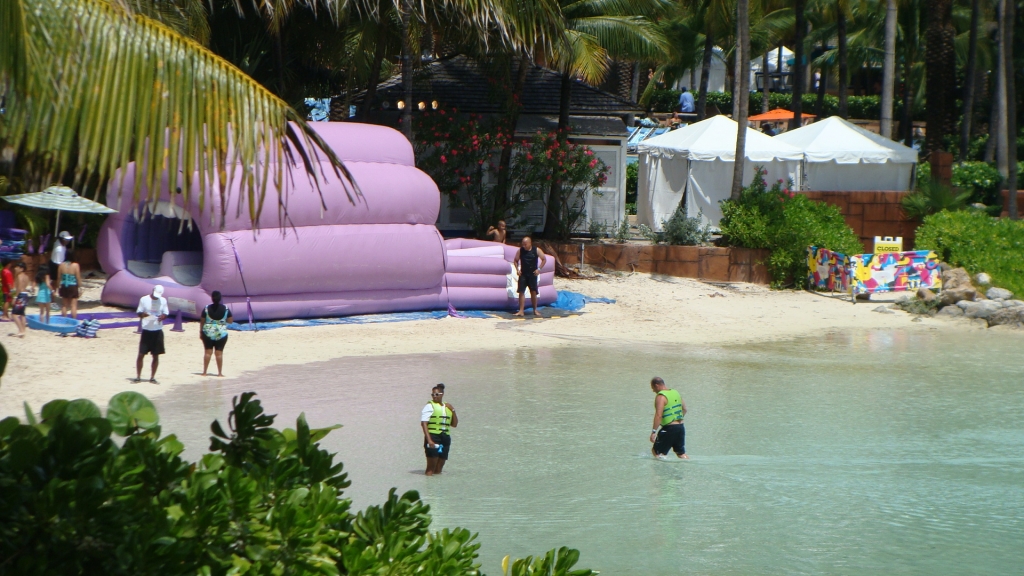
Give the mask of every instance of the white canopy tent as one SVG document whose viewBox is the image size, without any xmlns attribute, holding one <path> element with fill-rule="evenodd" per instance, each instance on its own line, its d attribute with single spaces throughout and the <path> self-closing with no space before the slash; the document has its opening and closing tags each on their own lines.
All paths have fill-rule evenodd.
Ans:
<svg viewBox="0 0 1024 576">
<path fill-rule="evenodd" d="M 737 130 L 737 123 L 724 116 L 716 116 L 645 141 L 639 145 L 639 172 L 637 214 L 637 224 L 644 224 L 656 231 L 662 231 L 662 222 L 670 217 L 684 199 L 687 216 L 694 217 L 702 213 L 705 222 L 717 227 L 722 215 L 719 202 L 729 197 L 732 182 Z M 795 186 L 800 186 L 800 168 L 803 154 L 795 148 L 747 127 L 744 185 L 748 185 L 753 178 L 755 168 L 759 166 L 767 170 L 766 178 L 770 182 L 780 179 L 791 180 Z"/>
<path fill-rule="evenodd" d="M 805 154 L 803 171 L 804 176 L 802 189 L 818 191 L 880 191 L 884 190 L 901 191 L 912 189 L 914 172 L 918 159 L 917 151 L 852 124 L 837 116 L 833 116 L 815 123 L 778 135 L 773 139 L 791 145 Z"/>
</svg>

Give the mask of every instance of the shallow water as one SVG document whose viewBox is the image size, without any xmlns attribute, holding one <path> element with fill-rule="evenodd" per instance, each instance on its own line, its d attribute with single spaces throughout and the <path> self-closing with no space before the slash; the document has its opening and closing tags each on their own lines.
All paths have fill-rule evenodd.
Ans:
<svg viewBox="0 0 1024 576">
<path fill-rule="evenodd" d="M 990 334 L 955 335 L 887 330 L 731 348 L 581 347 L 484 353 L 344 359 L 297 367 L 273 367 L 250 377 L 173 390 L 156 401 L 166 430 L 180 434 L 194 459 L 207 445 L 209 421 L 226 416 L 232 394 L 254 389 L 284 428 L 304 409 L 311 425 L 345 424 L 323 442 L 343 460 L 353 484 L 348 493 L 359 507 L 381 501 L 391 486 L 417 490 L 432 507 L 435 528 L 461 525 L 479 533 L 484 572 L 498 574 L 502 555 L 525 556 L 565 544 L 582 550 L 581 564 L 609 574 L 658 574 L 823 573 L 1018 574 L 1024 571 L 1024 354 L 1021 337 Z M 688 462 L 656 462 L 648 456 L 653 397 L 647 381 L 658 374 L 681 392 L 690 409 L 686 419 Z M 425 478 L 418 416 L 432 385 L 442 380 L 461 421 L 453 436 L 452 457 L 442 477 Z"/>
</svg>

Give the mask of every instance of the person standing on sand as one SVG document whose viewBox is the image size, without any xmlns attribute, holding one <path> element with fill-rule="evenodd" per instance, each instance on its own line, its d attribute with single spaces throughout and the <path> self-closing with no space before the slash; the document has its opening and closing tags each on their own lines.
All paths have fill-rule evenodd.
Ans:
<svg viewBox="0 0 1024 576">
<path fill-rule="evenodd" d="M 517 267 L 519 272 L 518 288 L 519 310 L 514 316 L 524 316 L 525 296 L 526 288 L 530 289 L 533 314 L 537 314 L 538 283 L 540 271 L 546 264 L 546 257 L 542 250 L 533 246 L 531 237 L 527 236 L 522 240 L 520 249 L 514 259 L 514 263 Z"/>
<path fill-rule="evenodd" d="M 26 322 L 25 311 L 28 304 L 30 280 L 26 270 L 26 263 L 18 261 L 15 266 L 16 273 L 13 290 L 14 298 L 12 312 L 12 318 L 18 329 L 17 337 L 23 338 L 26 330 Z"/>
<path fill-rule="evenodd" d="M 50 314 L 51 310 L 52 294 L 50 277 L 48 272 L 41 267 L 37 273 L 36 278 L 37 291 L 35 300 L 39 307 L 39 319 L 41 323 L 49 324 Z"/>
<path fill-rule="evenodd" d="M 214 291 L 211 295 L 213 303 L 205 307 L 201 315 L 200 337 L 205 350 L 202 376 L 207 376 L 211 355 L 215 355 L 218 372 L 217 376 L 222 377 L 223 351 L 228 338 L 227 327 L 233 320 L 231 312 L 225 305 L 221 304 L 222 296 L 219 291 Z"/>
<path fill-rule="evenodd" d="M 499 220 L 496 227 L 490 226 L 485 235 L 493 241 L 504 244 L 507 238 L 507 230 L 505 221 Z"/>
<path fill-rule="evenodd" d="M 159 356 L 165 353 L 164 340 L 164 334 L 162 328 L 162 321 L 169 316 L 168 302 L 163 297 L 164 287 L 160 285 L 155 285 L 150 295 L 143 296 L 140 300 L 137 309 L 138 316 L 142 319 L 141 324 L 142 331 L 136 365 L 137 371 L 135 382 L 141 382 L 141 375 L 145 354 L 152 354 L 151 375 L 149 382 L 156 384 L 155 376 L 159 363 Z"/>
<path fill-rule="evenodd" d="M 58 267 L 59 281 L 59 289 L 58 293 L 61 298 L 61 310 L 62 316 L 66 316 L 69 309 L 72 318 L 77 320 L 77 311 L 78 301 L 80 297 L 81 277 L 80 265 L 75 260 L 74 253 L 68 252 L 65 261 Z"/>
<path fill-rule="evenodd" d="M 3 320 L 8 321 L 12 320 L 10 313 L 11 305 L 14 299 L 14 275 L 12 269 L 15 260 L 4 259 L 2 270 L 0 270 L 0 291 L 3 299 L 2 316 Z"/>
<path fill-rule="evenodd" d="M 652 453 L 658 460 L 666 460 L 670 447 L 680 459 L 689 459 L 685 451 L 685 430 L 683 421 L 687 408 L 678 391 L 668 388 L 661 377 L 653 377 L 650 384 L 652 391 L 656 393 L 653 427 L 650 440 L 653 444 Z"/>
<path fill-rule="evenodd" d="M 453 407 L 447 403 L 443 402 L 444 384 L 442 383 L 431 389 L 431 401 L 421 410 L 421 426 L 424 436 L 424 448 L 427 461 L 425 475 L 430 476 L 441 474 L 450 452 L 451 440 L 448 429 L 458 426 L 458 419 Z"/>
</svg>

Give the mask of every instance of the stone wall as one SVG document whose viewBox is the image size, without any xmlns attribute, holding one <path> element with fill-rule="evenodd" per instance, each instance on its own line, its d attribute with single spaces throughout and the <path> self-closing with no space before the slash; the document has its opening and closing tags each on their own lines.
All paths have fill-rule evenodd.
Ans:
<svg viewBox="0 0 1024 576">
<path fill-rule="evenodd" d="M 901 200 L 912 192 L 904 191 L 849 191 L 837 192 L 804 191 L 800 192 L 812 200 L 825 202 L 838 207 L 847 223 L 861 240 L 866 253 L 872 253 L 874 249 L 874 236 L 902 236 L 904 250 L 913 250 L 916 230 L 920 222 L 908 220 L 902 213 Z"/>
<path fill-rule="evenodd" d="M 543 243 L 542 249 L 553 251 L 563 265 L 574 266 L 580 264 L 581 246 L 585 265 L 603 269 L 659 274 L 723 282 L 747 282 L 766 285 L 771 282 L 766 266 L 760 263 L 768 258 L 768 251 L 734 248 L 605 243 L 593 244 L 565 243 Z"/>
<path fill-rule="evenodd" d="M 1007 190 L 1001 190 L 1001 197 L 1003 209 L 1001 215 L 1004 218 L 1009 216 L 1009 206 L 1008 202 L 1009 198 Z M 1018 190 L 1017 195 L 1018 215 L 1024 214 L 1024 190 Z"/>
</svg>

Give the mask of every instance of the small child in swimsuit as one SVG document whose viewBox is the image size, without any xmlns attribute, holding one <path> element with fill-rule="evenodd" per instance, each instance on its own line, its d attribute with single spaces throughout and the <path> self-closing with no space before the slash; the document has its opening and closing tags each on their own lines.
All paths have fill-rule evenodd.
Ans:
<svg viewBox="0 0 1024 576">
<path fill-rule="evenodd" d="M 40 269 L 36 276 L 35 280 L 37 287 L 37 292 L 35 300 L 39 307 L 39 319 L 41 323 L 49 324 L 52 297 L 52 293 L 50 277 L 48 271 Z"/>
</svg>

